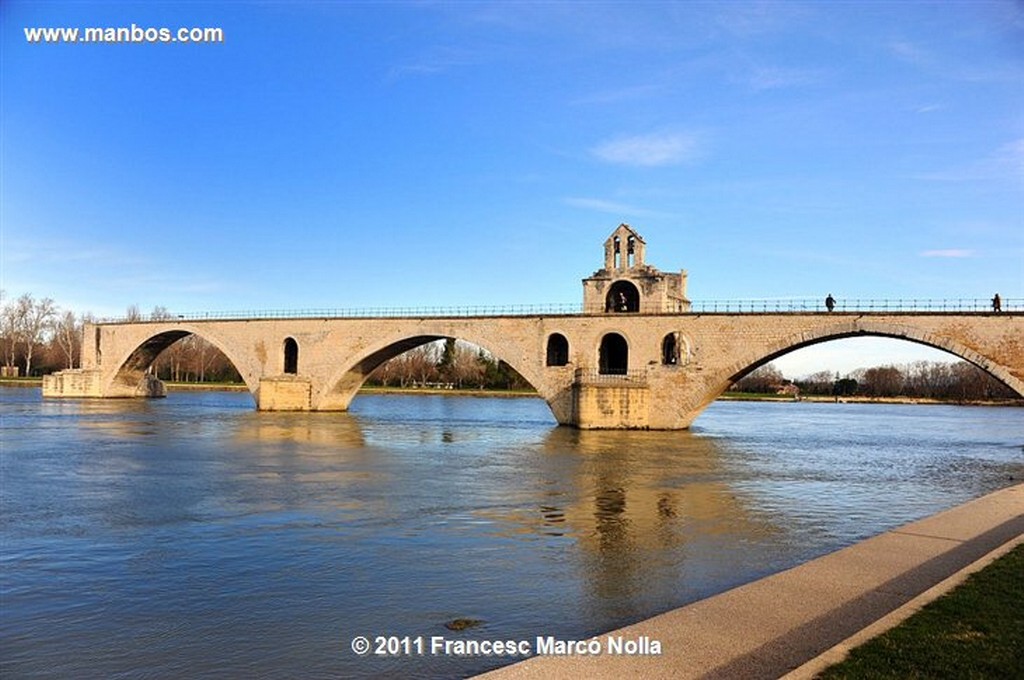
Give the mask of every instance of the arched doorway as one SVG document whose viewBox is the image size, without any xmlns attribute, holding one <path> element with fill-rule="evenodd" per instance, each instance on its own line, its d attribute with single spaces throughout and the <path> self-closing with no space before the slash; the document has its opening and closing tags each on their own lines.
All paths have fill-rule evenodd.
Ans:
<svg viewBox="0 0 1024 680">
<path fill-rule="evenodd" d="M 290 337 L 284 341 L 284 373 L 293 375 L 298 373 L 298 348 L 297 341 Z"/>
<path fill-rule="evenodd" d="M 568 364 L 569 360 L 569 348 L 568 341 L 565 336 L 559 333 L 553 333 L 548 338 L 546 354 L 546 366 L 564 366 Z"/>
<path fill-rule="evenodd" d="M 599 373 L 609 375 L 625 375 L 628 371 L 628 344 L 624 337 L 616 333 L 608 333 L 602 339 L 599 352 Z"/>
<path fill-rule="evenodd" d="M 640 308 L 640 296 L 639 291 L 635 285 L 628 281 L 617 281 L 610 288 L 606 298 L 606 312 L 625 313 L 632 313 L 639 312 Z"/>
</svg>

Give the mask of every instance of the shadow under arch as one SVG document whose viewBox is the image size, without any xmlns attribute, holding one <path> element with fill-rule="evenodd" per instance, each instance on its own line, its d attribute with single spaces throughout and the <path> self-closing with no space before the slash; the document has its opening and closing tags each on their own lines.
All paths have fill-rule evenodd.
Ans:
<svg viewBox="0 0 1024 680">
<path fill-rule="evenodd" d="M 725 369 L 715 382 L 708 403 L 720 396 L 732 383 L 748 373 L 792 351 L 831 341 L 856 337 L 880 337 L 908 341 L 948 352 L 972 364 L 987 373 L 1024 398 L 1024 381 L 1013 376 L 1007 368 L 982 355 L 963 344 L 943 336 L 910 326 L 875 322 L 868 320 L 859 320 L 839 327 L 820 329 L 813 333 L 804 333 L 791 337 L 752 353 Z"/>
<path fill-rule="evenodd" d="M 107 386 L 108 390 L 117 387 L 134 389 L 144 379 L 149 369 L 162 352 L 181 339 L 194 335 L 209 343 L 225 356 L 242 378 L 250 394 L 255 401 L 259 385 L 258 377 L 243 368 L 245 364 L 239 361 L 225 344 L 212 334 L 199 332 L 186 325 L 175 324 L 170 326 L 156 326 L 153 333 L 122 357 L 116 361 L 117 369 Z"/>
<path fill-rule="evenodd" d="M 326 382 L 319 397 L 314 406 L 315 410 L 345 411 L 360 388 L 374 371 L 386 362 L 408 351 L 429 343 L 452 337 L 477 346 L 490 353 L 494 358 L 504 362 L 514 370 L 550 404 L 548 398 L 541 389 L 543 383 L 538 376 L 517 362 L 508 360 L 499 353 L 494 352 L 491 348 L 495 343 L 489 339 L 467 334 L 461 334 L 453 336 L 439 333 L 392 338 L 377 343 L 355 358 L 350 360 Z"/>
</svg>

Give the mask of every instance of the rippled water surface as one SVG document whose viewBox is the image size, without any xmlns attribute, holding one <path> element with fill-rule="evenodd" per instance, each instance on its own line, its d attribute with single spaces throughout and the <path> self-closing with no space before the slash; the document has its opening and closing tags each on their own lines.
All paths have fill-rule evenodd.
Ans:
<svg viewBox="0 0 1024 680">
<path fill-rule="evenodd" d="M 349 414 L 256 413 L 247 393 L 177 393 L 158 401 L 43 401 L 35 389 L 0 389 L 2 428 L 0 471 L 0 676 L 5 678 L 457 676 L 494 667 L 493 658 L 360 658 L 349 649 L 354 635 L 442 635 L 457 639 L 531 639 L 540 634 L 572 639 L 615 628 L 776 571 L 1024 479 L 1024 412 L 1016 408 L 716 402 L 688 432 L 584 432 L 557 427 L 541 400 L 428 396 L 358 396 Z M 481 619 L 483 624 L 457 634 L 443 626 L 455 618 Z"/>
</svg>

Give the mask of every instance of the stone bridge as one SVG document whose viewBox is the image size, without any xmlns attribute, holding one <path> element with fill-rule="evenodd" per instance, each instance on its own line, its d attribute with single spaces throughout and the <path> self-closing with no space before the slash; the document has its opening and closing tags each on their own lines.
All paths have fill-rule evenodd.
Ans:
<svg viewBox="0 0 1024 680">
<path fill-rule="evenodd" d="M 1018 313 L 684 313 L 474 317 L 269 319 L 112 323 L 87 326 L 82 368 L 46 377 L 45 396 L 135 397 L 160 395 L 162 386 L 147 371 L 158 355 L 177 340 L 194 333 L 218 347 L 237 368 L 261 410 L 344 411 L 370 373 L 387 360 L 417 346 L 451 336 L 481 346 L 519 372 L 547 402 L 558 422 L 585 428 L 684 429 L 735 380 L 751 370 L 793 350 L 833 339 L 863 336 L 899 338 L 946 350 L 978 366 L 1024 396 L 1024 314 Z"/>
<path fill-rule="evenodd" d="M 164 387 L 148 370 L 159 354 L 178 340 L 194 333 L 216 346 L 236 367 L 261 410 L 344 411 L 368 376 L 384 362 L 419 345 L 446 338 L 456 338 L 478 345 L 519 372 L 548 404 L 558 423 L 585 428 L 684 429 L 740 376 L 791 351 L 835 339 L 864 336 L 898 338 L 945 350 L 981 368 L 1024 397 L 1024 312 L 931 311 L 915 312 L 808 311 L 794 312 L 728 313 L 694 313 L 685 295 L 686 274 L 665 274 L 643 263 L 643 240 L 624 224 L 605 242 L 606 266 L 584 281 L 584 313 L 520 315 L 211 319 L 89 324 L 85 329 L 81 368 L 46 376 L 43 392 L 46 397 L 117 397 L 162 396 Z"/>
</svg>

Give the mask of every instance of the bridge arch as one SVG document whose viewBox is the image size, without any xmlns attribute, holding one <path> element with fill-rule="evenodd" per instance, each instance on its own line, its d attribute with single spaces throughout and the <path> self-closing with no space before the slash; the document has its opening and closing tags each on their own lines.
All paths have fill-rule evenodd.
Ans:
<svg viewBox="0 0 1024 680">
<path fill-rule="evenodd" d="M 106 393 L 115 395 L 135 390 L 160 354 L 181 339 L 194 335 L 208 342 L 221 352 L 236 369 L 254 398 L 258 391 L 259 377 L 237 354 L 230 343 L 225 342 L 214 334 L 207 332 L 202 332 L 191 326 L 182 324 L 154 324 L 140 340 L 131 344 L 132 348 L 113 360 L 116 370 L 112 371 L 104 390 Z"/>
<path fill-rule="evenodd" d="M 753 370 L 795 350 L 830 341 L 855 337 L 880 337 L 904 340 L 946 351 L 974 365 L 988 373 L 1024 398 L 1024 381 L 1015 377 L 1007 368 L 954 339 L 906 324 L 897 324 L 861 319 L 839 326 L 824 327 L 791 336 L 750 353 L 721 372 L 710 396 L 709 403 L 719 396 L 736 380 Z"/>
<path fill-rule="evenodd" d="M 345 410 L 372 372 L 386 362 L 408 351 L 429 343 L 454 337 L 482 348 L 499 360 L 504 362 L 518 373 L 551 405 L 550 396 L 545 393 L 545 382 L 542 375 L 520 359 L 508 357 L 508 352 L 495 351 L 496 347 L 502 347 L 500 340 L 469 332 L 448 332 L 449 329 L 435 329 L 439 332 L 426 332 L 416 335 L 401 334 L 375 343 L 359 354 L 351 358 L 328 378 L 314 397 L 313 409 L 318 410 Z"/>
</svg>

